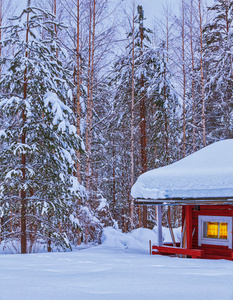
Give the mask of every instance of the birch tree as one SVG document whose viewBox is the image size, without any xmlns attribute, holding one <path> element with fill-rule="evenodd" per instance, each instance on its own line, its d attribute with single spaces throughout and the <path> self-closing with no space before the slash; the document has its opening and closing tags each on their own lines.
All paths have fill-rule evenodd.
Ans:
<svg viewBox="0 0 233 300">
<path fill-rule="evenodd" d="M 134 89 L 135 83 L 135 77 L 134 73 L 135 63 L 135 42 L 134 38 L 135 20 L 135 4 L 133 1 L 133 8 L 132 27 L 132 91 L 131 110 L 131 189 L 134 183 L 134 115 L 135 93 Z M 130 204 L 130 217 L 131 231 L 134 227 L 134 209 L 132 196 L 131 195 Z"/>
</svg>

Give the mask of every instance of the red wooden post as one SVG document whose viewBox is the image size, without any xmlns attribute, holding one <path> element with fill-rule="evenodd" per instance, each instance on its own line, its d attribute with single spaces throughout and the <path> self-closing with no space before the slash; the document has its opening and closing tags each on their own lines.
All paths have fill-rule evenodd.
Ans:
<svg viewBox="0 0 233 300">
<path fill-rule="evenodd" d="M 185 207 L 186 221 L 186 226 L 187 242 L 187 249 L 192 249 L 192 206 L 188 205 Z"/>
</svg>

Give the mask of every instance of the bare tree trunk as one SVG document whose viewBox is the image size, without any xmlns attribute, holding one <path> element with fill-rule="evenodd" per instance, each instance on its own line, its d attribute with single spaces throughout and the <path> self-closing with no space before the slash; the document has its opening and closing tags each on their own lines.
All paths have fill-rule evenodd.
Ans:
<svg viewBox="0 0 233 300">
<path fill-rule="evenodd" d="M 166 141 L 165 145 L 166 151 L 166 165 L 169 164 L 170 159 L 169 150 L 169 120 L 167 114 L 167 110 L 165 107 L 165 127 Z M 169 15 L 167 11 L 166 18 L 166 32 L 167 38 L 166 36 L 167 43 L 166 47 L 167 52 L 166 59 L 167 64 L 168 64 L 169 58 L 168 54 L 169 48 Z M 167 101 L 166 84 L 166 69 L 164 69 L 164 88 L 165 86 L 164 94 L 164 103 L 168 102 Z"/>
<path fill-rule="evenodd" d="M 145 110 L 145 101 L 144 96 L 143 99 L 141 101 L 141 122 L 141 153 L 142 167 L 142 171 L 143 173 L 147 171 L 147 167 L 146 150 L 146 135 Z M 145 205 L 143 205 L 143 227 L 146 228 L 147 228 L 147 206 Z"/>
<path fill-rule="evenodd" d="M 87 116 L 86 139 L 86 150 L 87 154 L 86 165 L 86 187 L 88 194 L 88 201 L 90 200 L 91 184 L 91 154 L 92 132 L 92 120 L 93 112 L 92 114 L 93 106 L 93 99 L 94 77 L 94 65 L 95 43 L 95 34 L 96 12 L 96 0 L 92 0 L 94 2 L 90 1 L 90 14 L 89 27 L 90 25 L 89 34 L 89 48 L 88 71 L 88 77 L 87 98 Z M 87 242 L 87 240 L 88 230 L 86 226 L 85 238 L 85 242 Z M 93 10 L 92 7 L 92 2 L 93 4 Z"/>
<path fill-rule="evenodd" d="M 54 9 L 53 13 L 56 18 L 57 10 L 57 4 L 56 0 L 52 0 L 55 2 L 53 2 L 54 6 Z M 54 28 L 55 32 L 55 36 L 57 37 L 57 27 L 55 24 Z"/>
<path fill-rule="evenodd" d="M 12 204 L 12 200 L 11 202 L 11 215 L 10 228 L 11 234 L 13 231 L 13 215 Z"/>
<path fill-rule="evenodd" d="M 2 27 L 3 11 L 3 4 L 2 0 L 0 0 L 0 42 L 2 39 L 2 30 L 1 26 Z M 0 59 L 2 55 L 2 47 L 0 43 Z M 1 76 L 1 65 L 0 67 L 0 78 Z"/>
<path fill-rule="evenodd" d="M 125 212 L 123 207 L 122 209 L 121 215 L 122 229 L 123 234 L 125 231 Z"/>
<path fill-rule="evenodd" d="M 145 93 L 143 92 L 141 96 L 140 103 L 140 127 L 141 139 L 140 137 L 141 143 L 141 163 L 142 173 L 146 172 L 147 170 L 147 165 L 146 144 L 146 120 L 145 113 L 146 115 L 145 98 Z M 140 20 L 139 22 L 140 38 L 141 56 L 143 53 L 143 38 L 144 40 L 143 31 L 143 17 L 144 19 L 143 12 L 142 8 L 141 6 L 141 11 L 139 11 L 140 17 L 139 15 Z M 147 229 L 147 206 L 143 204 L 143 227 Z M 144 86 L 144 77 L 145 76 L 141 75 L 141 86 L 142 90 Z"/>
<path fill-rule="evenodd" d="M 131 106 L 131 189 L 134 183 L 134 97 L 135 95 L 134 90 L 135 80 L 134 76 L 135 60 L 135 44 L 134 46 L 135 40 L 134 36 L 135 26 L 134 24 L 135 20 L 135 1 L 133 4 L 133 19 L 132 38 L 132 45 L 133 49 L 132 50 L 132 87 Z M 130 227 L 132 231 L 134 227 L 134 212 L 133 199 L 131 195 L 130 197 Z"/>
<path fill-rule="evenodd" d="M 93 0 L 93 12 L 92 31 L 92 38 L 91 57 L 91 76 L 90 95 L 90 114 L 91 112 L 89 125 L 90 139 L 89 145 L 90 149 L 90 155 L 91 153 L 91 149 L 92 131 L 92 119 L 93 101 L 94 83 L 94 63 L 95 45 L 95 34 L 96 16 L 96 0 Z M 89 178 L 90 180 L 90 177 Z"/>
<path fill-rule="evenodd" d="M 80 42 L 79 44 L 80 36 L 80 0 L 77 0 L 77 133 L 80 137 L 81 134 L 80 127 L 80 85 Z M 78 162 L 77 163 L 77 177 L 79 182 L 81 182 L 80 163 L 80 153 L 81 152 L 77 151 Z"/>
<path fill-rule="evenodd" d="M 191 48 L 192 66 L 192 102 L 193 106 L 192 108 L 193 134 L 193 152 L 197 151 L 196 150 L 196 143 L 195 139 L 196 131 L 196 124 L 195 107 L 195 87 L 194 70 L 194 58 L 193 41 L 193 0 L 191 0 L 191 4 L 190 21 L 190 44 Z"/>
<path fill-rule="evenodd" d="M 92 28 L 92 15 L 91 0 L 90 1 L 90 8 L 89 29 L 89 36 L 88 57 L 88 72 L 87 93 L 87 110 L 86 131 L 86 150 L 87 154 L 86 163 L 86 189 L 88 193 L 87 203 L 89 203 L 90 193 L 90 174 L 91 154 L 91 127 L 92 121 L 91 123 L 92 114 L 91 91 L 90 93 L 91 79 L 91 59 L 92 47 L 91 49 L 92 43 L 91 45 L 92 37 L 92 32 L 91 34 Z M 88 232 L 87 224 L 86 223 L 85 232 L 85 243 L 89 242 L 87 236 L 89 235 Z"/>
<path fill-rule="evenodd" d="M 183 157 L 187 156 L 186 155 L 186 78 L 185 61 L 185 19 L 184 15 L 185 13 L 184 4 L 184 0 L 182 0 L 182 48 L 183 66 Z"/>
<path fill-rule="evenodd" d="M 2 31 L 1 27 L 2 25 L 2 0 L 0 0 L 0 42 L 2 39 Z M 1 228 L 3 224 L 3 220 L 0 216 L 0 228 Z M 2 55 L 1 56 L 2 48 L 0 43 L 0 59 Z M 0 243 L 2 239 L 1 234 L 1 229 L 0 232 Z M 0 67 L 0 80 L 1 78 L 1 65 Z"/>
<path fill-rule="evenodd" d="M 229 44 L 229 31 L 231 27 L 228 17 L 229 17 L 229 11 L 231 3 L 229 0 L 225 0 L 225 4 L 226 10 L 225 14 L 226 24 L 226 31 L 228 39 L 228 42 Z M 231 115 L 231 110 L 232 112 L 231 105 L 231 97 L 228 91 L 227 102 L 227 110 L 228 116 Z M 230 64 L 231 76 L 232 81 L 233 79 L 233 67 L 232 65 L 233 61 L 232 57 L 232 53 L 233 52 L 229 51 Z M 228 138 L 229 137 L 231 137 L 232 133 L 231 134 L 231 129 L 229 128 L 230 122 L 228 122 L 227 131 Z M 231 45 L 228 44 L 230 50 L 231 49 Z"/>
<path fill-rule="evenodd" d="M 20 193 L 21 195 L 21 253 L 23 254 L 27 253 L 27 247 L 26 226 L 26 220 L 27 208 L 26 191 L 22 188 Z M 26 154 L 22 153 L 24 154 L 21 154 L 22 174 L 22 181 L 25 182 L 26 180 Z M 27 97 L 27 69 L 25 69 L 24 74 L 24 82 L 23 86 L 24 98 L 25 100 Z M 29 38 L 29 24 L 28 26 L 29 20 L 29 14 L 28 12 L 27 19 L 26 42 L 27 45 Z M 24 129 L 21 138 L 21 143 L 24 144 L 26 143 L 26 133 Z M 22 116 L 23 122 L 23 126 L 25 125 L 26 121 L 26 115 L 24 110 L 23 108 Z M 26 60 L 28 56 L 28 52 L 27 51 L 25 55 Z M 30 5 L 30 0 L 28 0 L 28 8 Z"/>
<path fill-rule="evenodd" d="M 226 8 L 225 16 L 226 24 L 226 32 L 228 37 L 229 35 L 230 26 L 228 18 L 229 12 L 229 8 L 230 4 L 229 0 L 225 0 Z M 232 57 L 232 53 L 231 52 L 229 53 L 230 57 L 230 62 L 231 76 L 233 80 L 233 67 L 232 65 L 233 61 Z"/>
<path fill-rule="evenodd" d="M 76 19 L 77 24 L 77 28 L 76 47 L 77 54 L 76 61 L 76 68 L 74 68 L 74 84 L 76 84 L 77 88 L 76 98 L 75 96 L 74 99 L 74 104 L 73 102 L 74 108 L 74 113 L 76 112 L 77 119 L 76 122 L 76 128 L 78 136 L 81 136 L 81 132 L 80 125 L 81 118 L 80 99 L 81 93 L 80 89 L 81 81 L 80 58 L 80 0 L 77 0 L 77 21 Z M 81 174 L 80 161 L 81 157 L 80 152 L 81 151 L 77 150 L 77 157 L 78 159 L 76 167 L 76 175 L 79 182 L 81 182 Z M 78 245 L 82 244 L 81 243 L 81 233 L 79 229 L 77 231 L 78 241 Z M 77 203 L 78 205 L 78 201 L 77 199 Z"/>
<path fill-rule="evenodd" d="M 165 154 L 165 159 L 164 164 L 167 165 L 169 164 L 169 133 L 169 122 L 167 114 L 167 110 L 165 107 Z M 164 67 L 163 77 L 164 81 L 164 105 L 167 101 L 166 88 L 166 71 Z"/>
<path fill-rule="evenodd" d="M 113 210 L 113 217 L 115 221 L 116 217 L 116 209 L 115 211 L 116 207 L 116 181 L 115 172 L 116 174 L 115 169 L 115 140 L 113 136 L 113 147 L 112 145 L 113 149 L 113 184 L 112 193 L 113 201 L 112 199 L 113 206 L 112 204 L 113 208 L 112 208 Z"/>
<path fill-rule="evenodd" d="M 141 139 L 141 159 L 142 173 L 146 172 L 147 170 L 147 163 L 146 146 L 146 129 L 145 112 L 145 96 L 143 95 L 141 100 L 140 103 L 140 119 Z M 141 85 L 142 83 L 142 88 L 144 85 L 144 80 L 142 77 Z"/>
<path fill-rule="evenodd" d="M 87 93 L 87 112 L 86 131 L 86 150 L 87 154 L 86 165 L 86 188 L 89 193 L 90 185 L 90 154 L 91 156 L 90 149 L 90 142 L 91 136 L 90 138 L 91 132 L 90 133 L 91 123 L 92 113 L 91 108 L 92 108 L 90 92 L 91 80 L 91 58 L 92 50 L 91 46 L 92 36 L 91 29 L 92 31 L 92 17 L 91 0 L 90 3 L 90 10 L 89 29 L 89 45 L 88 64 L 88 74 Z"/>
<path fill-rule="evenodd" d="M 47 250 L 48 252 L 52 252 L 52 245 L 51 232 L 49 232 L 48 235 L 48 239 Z M 57 4 L 56 0 L 53 0 L 53 8 L 52 10 L 55 17 L 56 19 L 57 11 Z M 57 27 L 55 24 L 54 27 L 55 36 L 57 39 Z M 59 223 L 59 229 L 60 233 L 62 229 L 62 225 L 60 221 Z M 50 220 L 52 216 L 52 214 L 49 214 L 48 221 L 50 224 Z M 58 50 L 56 50 L 56 56 L 58 59 Z M 55 153 L 55 150 L 52 151 Z"/>
<path fill-rule="evenodd" d="M 53 13 L 56 19 L 57 11 L 57 4 L 56 0 L 53 0 Z M 56 39 L 58 34 L 57 27 L 55 24 L 54 26 L 55 38 L 56 36 Z M 56 56 L 58 59 L 58 48 L 56 51 Z"/>
<path fill-rule="evenodd" d="M 166 42 L 167 50 L 167 64 L 169 60 L 168 50 L 169 52 L 169 15 L 167 10 L 166 21 L 166 32 L 167 38 L 166 36 L 167 40 L 167 44 Z"/>
<path fill-rule="evenodd" d="M 200 34 L 200 59 L 201 77 L 201 82 L 202 100 L 202 121 L 203 139 L 203 145 L 205 148 L 206 144 L 206 137 L 205 120 L 205 104 L 204 87 L 204 83 L 203 66 L 203 45 L 202 28 L 202 19 L 201 4 L 201 0 L 199 0 L 199 16 Z"/>
</svg>

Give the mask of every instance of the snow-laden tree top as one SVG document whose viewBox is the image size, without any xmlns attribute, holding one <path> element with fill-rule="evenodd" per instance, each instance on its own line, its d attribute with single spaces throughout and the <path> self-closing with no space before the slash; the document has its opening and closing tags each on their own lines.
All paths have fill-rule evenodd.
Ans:
<svg viewBox="0 0 233 300">
<path fill-rule="evenodd" d="M 132 188 L 131 194 L 134 198 L 155 200 L 160 199 L 164 199 L 181 198 L 187 199 L 198 198 L 202 198 L 231 197 L 233 200 L 233 139 L 229 139 L 214 143 L 173 164 L 146 172 L 140 176 Z"/>
</svg>

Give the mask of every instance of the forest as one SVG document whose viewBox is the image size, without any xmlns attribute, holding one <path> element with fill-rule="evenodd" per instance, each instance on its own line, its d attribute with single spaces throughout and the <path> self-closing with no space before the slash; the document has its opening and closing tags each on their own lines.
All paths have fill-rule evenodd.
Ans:
<svg viewBox="0 0 233 300">
<path fill-rule="evenodd" d="M 156 224 L 156 207 L 135 206 L 130 189 L 140 174 L 152 169 L 168 165 L 218 140 L 233 138 L 233 64 L 233 0 L 216 0 L 210 8 L 204 0 L 179 0 L 178 12 L 168 5 L 164 5 L 160 20 L 155 19 L 152 28 L 147 28 L 146 16 L 142 5 L 136 1 L 104 0 L 25 0 L 25 4 L 12 0 L 0 0 L 0 198 L 0 242 L 17 248 L 20 253 L 35 253 L 39 243 L 48 252 L 58 249 L 66 250 L 81 243 L 100 243 L 103 227 L 112 226 L 126 232 L 140 227 L 151 228 Z M 166 211 L 174 228 L 180 226 L 180 207 L 165 207 L 163 225 L 167 226 Z"/>
</svg>

